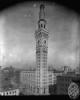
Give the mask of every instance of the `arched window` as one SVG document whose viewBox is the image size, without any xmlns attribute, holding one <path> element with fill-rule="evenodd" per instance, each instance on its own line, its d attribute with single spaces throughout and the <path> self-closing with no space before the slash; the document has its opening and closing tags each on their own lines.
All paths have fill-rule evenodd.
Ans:
<svg viewBox="0 0 80 100">
<path fill-rule="evenodd" d="M 44 27 L 45 29 L 45 24 Z"/>
</svg>

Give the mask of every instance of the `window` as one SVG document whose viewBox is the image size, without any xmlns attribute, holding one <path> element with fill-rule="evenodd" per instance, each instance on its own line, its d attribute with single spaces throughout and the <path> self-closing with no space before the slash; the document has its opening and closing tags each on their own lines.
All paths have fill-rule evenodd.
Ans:
<svg viewBox="0 0 80 100">
<path fill-rule="evenodd" d="M 44 27 L 45 29 L 45 24 Z"/>
<path fill-rule="evenodd" d="M 8 91 L 6 94 L 8 95 Z"/>
<path fill-rule="evenodd" d="M 42 23 L 41 26 L 42 27 L 43 27 Z"/>
<path fill-rule="evenodd" d="M 39 39 L 38 41 L 38 45 L 40 43 Z"/>
<path fill-rule="evenodd" d="M 45 45 L 46 44 L 46 40 L 44 40 Z"/>
<path fill-rule="evenodd" d="M 40 29 L 40 25 L 39 23 L 39 27 Z"/>
</svg>

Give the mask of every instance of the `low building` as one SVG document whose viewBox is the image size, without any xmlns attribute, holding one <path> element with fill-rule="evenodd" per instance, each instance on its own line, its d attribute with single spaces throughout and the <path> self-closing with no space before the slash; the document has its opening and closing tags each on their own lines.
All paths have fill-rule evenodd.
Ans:
<svg viewBox="0 0 80 100">
<path fill-rule="evenodd" d="M 61 76 L 57 76 L 57 81 L 56 85 L 57 89 L 57 94 L 60 95 L 68 95 L 68 88 L 70 84 L 73 80 L 73 79 L 77 79 L 79 77 L 80 79 L 80 76 L 78 76 L 74 73 L 70 72 Z"/>
<path fill-rule="evenodd" d="M 19 76 L 20 72 L 18 71 L 17 71 L 12 67 L 7 67 L 1 70 L 0 81 L 0 86 L 1 88 L 0 92 L 3 92 L 16 89 L 17 88 L 19 88 L 20 80 L 19 82 L 20 78 L 20 74 Z"/>
<path fill-rule="evenodd" d="M 49 83 L 47 84 L 52 85 L 56 84 L 56 78 L 55 74 L 51 71 L 48 71 L 48 78 L 49 80 L 48 81 Z"/>
<path fill-rule="evenodd" d="M 55 84 L 53 85 L 49 85 L 49 94 L 52 95 L 57 95 L 57 85 Z"/>
<path fill-rule="evenodd" d="M 1 83 L 2 79 L 2 70 L 0 65 L 0 92 L 2 90 L 1 86 L 2 88 L 2 83 L 1 85 L 2 81 Z"/>
<path fill-rule="evenodd" d="M 48 73 L 49 81 L 49 85 L 53 85 L 56 84 L 57 78 L 57 76 L 60 76 L 65 72 L 61 70 L 62 71 L 58 70 L 55 70 L 57 69 L 51 68 L 49 66 Z"/>
<path fill-rule="evenodd" d="M 12 90 L 1 92 L 0 93 L 1 96 L 19 96 L 20 91 L 18 90 L 20 89 L 14 89 L 16 90 Z"/>
<path fill-rule="evenodd" d="M 21 92 L 23 92 L 23 94 L 27 95 L 31 95 L 35 94 L 35 93 L 36 88 L 35 90 L 36 86 L 35 82 L 36 84 L 35 77 L 36 79 L 35 72 L 36 70 L 33 68 L 32 68 L 25 70 L 21 71 L 20 75 L 21 87 Z"/>
</svg>

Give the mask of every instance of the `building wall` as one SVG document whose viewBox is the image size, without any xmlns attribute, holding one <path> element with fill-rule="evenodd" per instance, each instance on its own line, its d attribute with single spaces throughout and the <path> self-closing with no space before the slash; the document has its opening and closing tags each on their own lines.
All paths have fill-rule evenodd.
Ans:
<svg viewBox="0 0 80 100">
<path fill-rule="evenodd" d="M 68 74 L 60 76 L 57 76 L 57 85 L 56 83 L 57 87 L 57 94 L 60 95 L 67 95 L 68 93 L 68 88 L 70 84 L 73 80 L 73 79 L 77 79 L 77 77 L 74 73 L 72 76 L 69 72 Z"/>
<path fill-rule="evenodd" d="M 49 94 L 52 95 L 57 95 L 57 85 L 55 84 L 53 85 L 49 85 Z"/>
<path fill-rule="evenodd" d="M 28 95 L 33 94 L 35 93 L 35 87 L 36 89 L 35 82 L 35 70 L 27 70 L 25 71 L 21 71 L 20 77 L 21 83 L 21 92 L 25 92 L 23 93 L 27 95 L 30 94 Z"/>
<path fill-rule="evenodd" d="M 17 88 L 19 88 L 19 79 L 20 81 L 19 77 L 19 73 L 15 71 L 11 68 L 6 68 L 2 70 L 1 73 L 1 91 L 6 91 L 11 90 Z"/>
<path fill-rule="evenodd" d="M 2 86 L 2 70 L 0 68 L 0 91 L 3 89 L 1 88 Z"/>
<path fill-rule="evenodd" d="M 57 79 L 57 94 L 63 94 L 61 95 L 66 94 L 64 95 L 68 94 L 68 89 L 69 85 L 71 82 L 71 78 L 69 77 L 62 76 L 58 76 Z"/>
<path fill-rule="evenodd" d="M 18 96 L 19 94 L 19 89 L 15 89 L 15 90 L 6 91 L 4 92 L 0 92 L 0 95 L 3 96 Z"/>
<path fill-rule="evenodd" d="M 56 76 L 52 71 L 48 71 L 48 81 L 49 83 L 47 84 L 52 85 L 56 84 Z"/>
</svg>

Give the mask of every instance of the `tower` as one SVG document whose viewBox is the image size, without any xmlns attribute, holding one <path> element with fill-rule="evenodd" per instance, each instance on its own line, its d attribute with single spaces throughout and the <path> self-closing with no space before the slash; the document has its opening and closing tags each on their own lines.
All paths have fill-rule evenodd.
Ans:
<svg viewBox="0 0 80 100">
<path fill-rule="evenodd" d="M 48 68 L 47 61 L 48 47 L 48 32 L 46 28 L 45 12 L 44 10 L 45 6 L 43 4 L 41 5 L 40 6 L 39 18 L 38 23 L 38 28 L 35 33 L 36 45 L 36 66 L 37 64 L 36 68 L 37 66 L 36 70 L 36 74 L 37 88 L 37 94 L 42 95 L 44 95 L 48 94 Z"/>
</svg>

